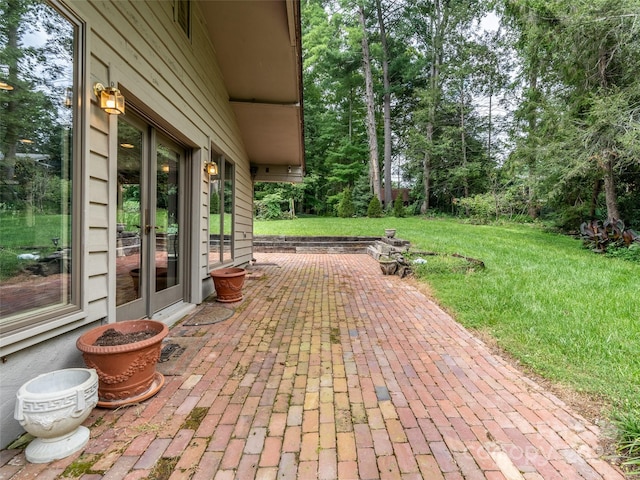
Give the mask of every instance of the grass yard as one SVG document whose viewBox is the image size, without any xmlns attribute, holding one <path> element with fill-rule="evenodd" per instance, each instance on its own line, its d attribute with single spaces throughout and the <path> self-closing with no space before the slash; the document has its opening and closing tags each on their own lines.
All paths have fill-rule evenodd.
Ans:
<svg viewBox="0 0 640 480">
<path fill-rule="evenodd" d="M 458 268 L 451 271 L 441 268 L 427 269 L 421 281 L 427 282 L 438 302 L 466 327 L 490 335 L 498 346 L 534 372 L 559 385 L 601 401 L 605 415 L 629 414 L 640 423 L 640 394 L 640 264 L 594 254 L 582 248 L 581 240 L 549 233 L 534 225 L 469 225 L 450 219 L 412 218 L 371 218 L 300 218 L 292 220 L 255 222 L 255 234 L 318 235 L 362 235 L 383 236 L 385 227 L 398 229 L 396 236 L 411 241 L 412 249 L 445 253 L 457 253 L 484 261 L 486 268 L 467 273 Z"/>
</svg>

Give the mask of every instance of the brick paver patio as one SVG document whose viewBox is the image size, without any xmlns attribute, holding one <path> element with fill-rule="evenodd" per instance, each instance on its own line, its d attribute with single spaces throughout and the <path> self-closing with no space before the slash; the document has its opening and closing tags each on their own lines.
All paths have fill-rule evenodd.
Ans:
<svg viewBox="0 0 640 480">
<path fill-rule="evenodd" d="M 173 328 L 173 332 L 194 329 L 207 340 L 181 376 L 169 376 L 158 395 L 140 404 L 115 410 L 95 409 L 85 424 L 91 428 L 91 439 L 82 453 L 45 465 L 27 464 L 21 451 L 1 451 L 0 479 L 58 478 L 70 464 L 83 462 L 86 468 L 72 475 L 86 480 L 155 478 L 186 479 L 450 479 L 622 479 L 624 475 L 599 456 L 599 430 L 534 382 L 494 354 L 412 286 L 399 278 L 382 276 L 376 261 L 365 255 L 258 254 L 257 276 L 246 281 L 244 301 L 234 304 L 235 316 L 216 324 Z M 207 310 L 205 302 L 196 315 L 204 322 Z"/>
</svg>

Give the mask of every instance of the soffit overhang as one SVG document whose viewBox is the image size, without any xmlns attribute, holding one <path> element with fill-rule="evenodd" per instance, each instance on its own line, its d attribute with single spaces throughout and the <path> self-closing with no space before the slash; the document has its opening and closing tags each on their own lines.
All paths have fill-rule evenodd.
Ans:
<svg viewBox="0 0 640 480">
<path fill-rule="evenodd" d="M 229 96 L 229 101 L 236 117 L 250 162 L 254 166 L 287 166 L 304 168 L 303 120 L 302 103 L 300 10 L 299 0 L 238 0 L 209 1 L 205 0 L 198 3 L 203 14 Z"/>
</svg>

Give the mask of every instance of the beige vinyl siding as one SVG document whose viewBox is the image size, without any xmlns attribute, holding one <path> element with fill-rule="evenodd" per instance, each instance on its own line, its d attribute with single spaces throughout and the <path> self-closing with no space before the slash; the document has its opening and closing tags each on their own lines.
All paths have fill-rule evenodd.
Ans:
<svg viewBox="0 0 640 480">
<path fill-rule="evenodd" d="M 235 235 L 235 264 L 242 264 L 251 260 L 252 200 L 252 185 L 248 169 L 249 164 L 213 49 L 197 5 L 192 3 L 192 35 L 190 40 L 173 20 L 172 2 L 140 1 L 98 2 L 92 0 L 72 4 L 81 18 L 88 22 L 90 54 L 89 91 L 95 82 L 107 84 L 111 81 L 155 123 L 179 141 L 195 150 L 206 149 L 194 156 L 200 163 L 209 158 L 210 142 L 236 164 Z M 89 147 L 90 153 L 87 163 L 87 180 L 85 242 L 87 264 L 84 270 L 83 290 L 91 319 L 103 318 L 115 308 L 115 278 L 109 279 L 109 272 L 115 268 L 115 238 L 113 234 L 115 215 L 115 153 L 108 149 L 116 147 L 114 123 L 97 108 L 94 97 L 90 95 L 92 103 L 90 119 Z M 199 194 L 186 197 L 192 203 L 187 209 L 193 222 L 192 233 L 199 241 L 189 243 L 201 250 L 191 255 L 192 268 L 196 268 L 204 283 L 209 278 L 208 257 L 209 223 L 209 184 L 203 173 L 202 165 L 193 165 L 193 188 L 200 189 Z M 192 291 L 192 298 L 202 298 Z M 108 297 L 111 309 L 106 308 Z M 198 284 L 192 288 L 204 288 Z"/>
<path fill-rule="evenodd" d="M 202 183 L 202 187 L 200 191 L 200 200 L 199 204 L 201 209 L 199 234 L 200 243 L 199 241 L 200 256 L 199 260 L 200 272 L 200 278 L 203 280 L 209 276 L 208 255 L 209 257 L 209 206 L 210 208 L 209 191 L 210 185 L 208 176 L 203 176 Z"/>
</svg>

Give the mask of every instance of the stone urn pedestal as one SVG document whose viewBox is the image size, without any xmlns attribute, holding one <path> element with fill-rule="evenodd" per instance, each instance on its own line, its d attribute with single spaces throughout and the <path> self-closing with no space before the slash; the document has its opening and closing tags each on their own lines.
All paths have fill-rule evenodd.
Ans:
<svg viewBox="0 0 640 480">
<path fill-rule="evenodd" d="M 152 320 L 130 320 L 99 326 L 90 330 L 79 337 L 76 343 L 77 348 L 81 351 L 86 365 L 95 369 L 99 378 L 98 398 L 98 407 L 113 408 L 146 400 L 157 393 L 164 384 L 164 376 L 156 370 L 156 365 L 160 357 L 163 339 L 168 335 L 168 327 L 161 322 Z M 110 329 L 115 330 L 114 334 L 133 339 L 128 343 L 105 345 L 96 345 L 97 340 Z M 133 340 L 137 336 L 144 336 L 144 340 Z"/>
<path fill-rule="evenodd" d="M 246 275 L 246 269 L 235 267 L 228 267 L 214 270 L 210 273 L 213 280 L 218 302 L 227 303 L 236 302 L 242 300 L 242 287 L 243 287 Z"/>
<path fill-rule="evenodd" d="M 89 440 L 89 429 L 81 425 L 96 405 L 98 400 L 98 377 L 94 369 L 71 368 L 42 374 L 22 385 L 18 391 L 14 417 L 26 431 L 36 438 L 30 442 L 25 451 L 27 460 L 32 463 L 45 463 L 64 458 L 83 448 Z"/>
</svg>

